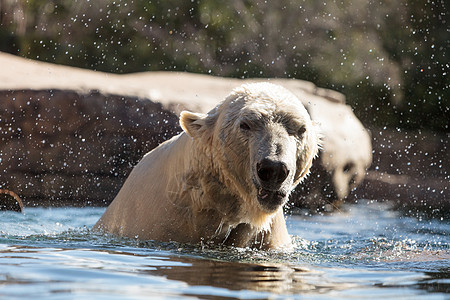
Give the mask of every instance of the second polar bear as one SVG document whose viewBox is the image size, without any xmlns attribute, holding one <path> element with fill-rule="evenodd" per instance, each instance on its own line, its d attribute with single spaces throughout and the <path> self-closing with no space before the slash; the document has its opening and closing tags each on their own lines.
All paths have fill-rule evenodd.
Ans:
<svg viewBox="0 0 450 300">
<path fill-rule="evenodd" d="M 283 207 L 293 189 L 307 175 L 318 150 L 318 136 L 309 115 L 300 101 L 284 87 L 268 83 L 250 83 L 236 88 L 226 99 L 207 114 L 181 112 L 180 122 L 184 132 L 167 141 L 145 155 L 131 173 L 118 194 L 94 228 L 105 232 L 146 240 L 173 241 L 188 243 L 212 242 L 243 247 L 275 248 L 291 246 L 283 213 Z"/>
</svg>

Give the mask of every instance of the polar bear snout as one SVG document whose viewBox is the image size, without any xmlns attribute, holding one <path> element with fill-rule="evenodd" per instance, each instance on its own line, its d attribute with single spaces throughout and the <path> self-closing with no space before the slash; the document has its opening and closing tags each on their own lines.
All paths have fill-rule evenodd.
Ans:
<svg viewBox="0 0 450 300">
<path fill-rule="evenodd" d="M 281 161 L 276 161 L 268 158 L 264 158 L 264 159 L 257 163 L 256 168 L 258 177 L 263 186 L 266 186 L 271 188 L 278 187 L 285 181 L 289 174 L 289 171 L 286 164 Z"/>
<path fill-rule="evenodd" d="M 287 164 L 283 161 L 270 158 L 265 158 L 256 164 L 256 176 L 258 180 L 255 184 L 257 191 L 257 199 L 264 210 L 271 212 L 276 210 L 285 203 L 285 202 L 289 193 L 288 188 L 290 185 L 290 172 Z"/>
</svg>

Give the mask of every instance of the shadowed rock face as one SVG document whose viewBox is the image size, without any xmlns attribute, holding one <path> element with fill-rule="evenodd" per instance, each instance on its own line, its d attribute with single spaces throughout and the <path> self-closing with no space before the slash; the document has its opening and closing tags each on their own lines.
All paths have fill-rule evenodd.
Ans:
<svg viewBox="0 0 450 300">
<path fill-rule="evenodd" d="M 405 131 L 384 129 L 382 130 L 372 130 L 373 144 L 373 164 L 363 182 L 354 192 L 351 197 L 355 199 L 375 199 L 391 201 L 395 209 L 399 209 L 408 214 L 417 217 L 423 216 L 444 218 L 450 221 L 450 153 L 449 149 L 450 143 L 450 134 L 420 131 Z"/>
<path fill-rule="evenodd" d="M 30 204 L 59 204 L 84 205 L 88 204 L 105 205 L 111 201 L 134 165 L 141 159 L 144 154 L 179 131 L 178 120 L 176 115 L 162 108 L 160 104 L 136 98 L 106 95 L 95 92 L 88 94 L 81 94 L 73 91 L 51 90 L 0 91 L 0 140 L 0 187 L 12 189 L 18 193 Z"/>
<path fill-rule="evenodd" d="M 317 208 L 345 199 L 350 192 L 362 179 L 371 161 L 371 151 L 370 136 L 345 103 L 345 97 L 337 92 L 318 88 L 312 83 L 299 80 L 275 79 L 241 80 L 186 73 L 157 72 L 123 75 L 108 74 L 32 61 L 0 53 L 0 64 L 7 67 L 0 69 L 0 187 L 15 190 L 28 204 L 77 205 L 106 205 L 113 199 L 134 165 L 149 151 L 157 145 L 180 131 L 178 120 L 179 112 L 186 109 L 196 112 L 207 112 L 225 98 L 234 87 L 250 81 L 269 81 L 284 86 L 296 95 L 307 108 L 312 118 L 320 126 L 323 137 L 323 149 L 313 165 L 311 174 L 291 197 L 297 206 Z"/>
</svg>

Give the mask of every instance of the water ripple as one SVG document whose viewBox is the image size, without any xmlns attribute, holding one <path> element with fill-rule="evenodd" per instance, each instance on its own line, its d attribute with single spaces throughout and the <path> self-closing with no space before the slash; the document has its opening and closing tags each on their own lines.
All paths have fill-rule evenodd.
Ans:
<svg viewBox="0 0 450 300">
<path fill-rule="evenodd" d="M 315 298 L 346 298 L 351 297 L 396 298 L 423 297 L 440 299 L 450 292 L 450 250 L 450 228 L 448 222 L 437 220 L 420 220 L 399 215 L 382 204 L 362 203 L 346 207 L 342 211 L 330 215 L 305 216 L 295 215 L 288 218 L 288 226 L 296 248 L 292 251 L 260 251 L 252 249 L 205 245 L 201 246 L 137 240 L 93 233 L 89 229 L 103 213 L 104 208 L 28 208 L 24 214 L 0 211 L 0 297 L 23 299 L 38 295 L 50 299 L 89 297 L 115 299 L 134 299 L 145 298 L 151 295 L 157 298 L 181 298 L 188 297 L 215 299 L 242 298 L 248 299 L 283 298 L 300 298 L 299 295 Z"/>
</svg>

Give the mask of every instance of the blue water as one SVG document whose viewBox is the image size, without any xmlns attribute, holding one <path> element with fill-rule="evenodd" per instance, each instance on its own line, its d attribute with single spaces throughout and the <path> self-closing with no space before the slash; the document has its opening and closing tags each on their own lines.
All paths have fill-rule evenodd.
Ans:
<svg viewBox="0 0 450 300">
<path fill-rule="evenodd" d="M 446 220 L 410 218 L 390 210 L 388 205 L 363 201 L 358 204 L 346 206 L 338 212 L 322 216 L 294 215 L 287 217 L 288 227 L 296 246 L 293 252 L 271 251 L 259 251 L 239 248 L 205 247 L 171 243 L 145 242 L 92 233 L 89 229 L 104 212 L 105 208 L 26 208 L 24 214 L 0 211 L 0 299 L 189 299 L 360 299 L 450 299 L 450 223 Z"/>
</svg>

